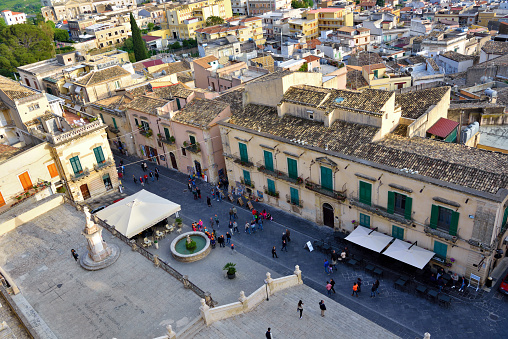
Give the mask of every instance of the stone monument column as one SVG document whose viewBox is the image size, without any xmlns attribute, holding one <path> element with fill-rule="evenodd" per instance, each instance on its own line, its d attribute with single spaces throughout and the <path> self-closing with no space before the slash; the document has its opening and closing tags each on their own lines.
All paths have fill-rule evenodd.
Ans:
<svg viewBox="0 0 508 339">
<path fill-rule="evenodd" d="M 81 266 L 89 270 L 98 270 L 106 267 L 114 263 L 119 258 L 120 250 L 118 246 L 113 244 L 109 245 L 103 240 L 102 235 L 103 228 L 94 223 L 88 207 L 84 207 L 84 211 L 86 218 L 86 226 L 82 233 L 87 241 L 87 251 L 86 255 L 82 255 L 80 262 Z"/>
</svg>

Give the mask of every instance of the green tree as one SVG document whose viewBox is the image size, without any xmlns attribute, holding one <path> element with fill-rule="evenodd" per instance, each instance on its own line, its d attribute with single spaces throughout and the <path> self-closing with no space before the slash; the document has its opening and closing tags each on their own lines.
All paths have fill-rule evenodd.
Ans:
<svg viewBox="0 0 508 339">
<path fill-rule="evenodd" d="M 221 17 L 215 16 L 211 16 L 206 19 L 205 23 L 207 27 L 216 25 L 223 24 L 224 22 L 224 21 Z"/>
<path fill-rule="evenodd" d="M 313 5 L 313 1 L 311 0 L 292 0 L 291 4 L 292 6 L 292 8 L 305 8 L 312 7 Z"/>
<path fill-rule="evenodd" d="M 123 47 L 122 45 L 122 50 L 129 53 L 133 53 L 134 51 L 134 49 L 133 40 L 131 36 L 124 41 Z"/>
<path fill-rule="evenodd" d="M 180 43 L 177 41 L 169 46 L 171 47 L 169 48 L 174 49 L 180 49 L 181 47 Z"/>
<path fill-rule="evenodd" d="M 155 24 L 150 22 L 150 23 L 147 24 L 148 31 L 150 32 L 154 30 Z"/>
<path fill-rule="evenodd" d="M 297 70 L 300 72 L 307 72 L 308 70 L 308 65 L 309 64 L 305 63 Z"/>
<path fill-rule="evenodd" d="M 56 27 L 54 22 L 50 20 L 49 20 L 45 23 L 52 27 L 52 29 L 55 29 Z"/>
<path fill-rule="evenodd" d="M 39 61 L 48 59 L 54 56 L 53 39 L 53 33 L 49 26 L 43 23 L 39 27 L 28 24 L 19 24 L 9 26 L 0 30 L 0 74 L 9 76 L 20 66 Z"/>
<path fill-rule="evenodd" d="M 141 36 L 141 32 L 133 16 L 132 11 L 130 14 L 130 21 L 132 34 L 133 48 L 136 60 L 137 61 L 143 60 L 149 58 L 148 53 L 145 42 L 144 41 Z"/>
<path fill-rule="evenodd" d="M 6 25 L 8 24 L 6 24 L 4 19 L 0 17 L 0 30 L 8 26 Z"/>
<path fill-rule="evenodd" d="M 56 28 L 52 31 L 54 31 L 54 38 L 56 41 L 65 42 L 71 42 L 68 31 L 61 29 Z"/>
<path fill-rule="evenodd" d="M 380 7 L 384 7 L 385 5 L 385 1 L 383 0 L 376 0 L 376 5 Z"/>
</svg>

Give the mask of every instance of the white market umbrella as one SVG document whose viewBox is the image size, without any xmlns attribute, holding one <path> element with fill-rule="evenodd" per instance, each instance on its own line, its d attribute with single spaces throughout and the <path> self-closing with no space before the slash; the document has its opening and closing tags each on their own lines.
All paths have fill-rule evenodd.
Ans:
<svg viewBox="0 0 508 339">
<path fill-rule="evenodd" d="M 397 239 L 381 254 L 383 254 L 400 261 L 418 268 L 421 269 L 431 260 L 435 253 L 419 247 L 414 244 L 408 243 Z"/>
<path fill-rule="evenodd" d="M 348 235 L 345 239 L 351 242 L 374 251 L 379 253 L 392 241 L 393 237 L 384 234 L 368 228 L 362 226 L 358 226 L 355 230 Z"/>
<path fill-rule="evenodd" d="M 115 228 L 119 232 L 129 238 L 130 238 L 181 210 L 181 206 L 157 195 L 144 190 L 138 192 L 119 201 L 96 213 L 99 218 Z"/>
</svg>

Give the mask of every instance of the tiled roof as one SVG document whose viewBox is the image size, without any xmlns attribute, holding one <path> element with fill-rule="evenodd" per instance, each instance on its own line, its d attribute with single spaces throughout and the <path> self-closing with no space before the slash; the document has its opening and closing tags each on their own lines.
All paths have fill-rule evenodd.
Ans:
<svg viewBox="0 0 508 339">
<path fill-rule="evenodd" d="M 327 148 L 338 155 L 345 155 L 398 169 L 409 168 L 415 171 L 420 175 L 488 193 L 495 194 L 499 189 L 508 187 L 508 175 L 504 172 L 508 166 L 508 155 L 483 150 L 452 143 L 447 143 L 418 137 L 408 138 L 394 135 L 390 135 L 377 142 L 371 142 L 378 129 L 371 126 L 336 121 L 328 128 L 321 123 L 285 114 L 282 118 L 278 116 L 276 108 L 258 105 L 249 105 L 243 110 L 235 113 L 228 122 L 252 131 L 270 134 L 288 140 L 296 139 L 305 141 L 310 146 L 318 147 L 322 149 Z"/>
<path fill-rule="evenodd" d="M 169 64 L 160 70 L 165 70 L 167 74 L 172 74 L 190 70 L 191 69 L 189 63 L 186 61 L 180 61 L 176 62 L 170 63 Z"/>
<path fill-rule="evenodd" d="M 255 79 L 255 80 L 248 82 L 250 83 L 254 83 L 265 82 L 277 79 L 280 79 L 288 75 L 293 73 L 293 71 L 288 70 L 285 70 L 281 71 L 277 71 Z"/>
<path fill-rule="evenodd" d="M 427 59 L 429 65 L 431 66 L 434 71 L 439 72 L 439 67 L 435 61 L 434 59 L 430 58 Z"/>
<path fill-rule="evenodd" d="M 215 100 L 223 102 L 229 104 L 232 114 L 235 112 L 238 112 L 243 110 L 243 93 L 245 92 L 245 88 L 242 84 L 224 93 L 215 99 Z"/>
<path fill-rule="evenodd" d="M 427 130 L 427 133 L 438 136 L 438 137 L 445 138 L 455 129 L 457 128 L 458 124 L 458 122 L 444 118 L 440 118 L 431 128 Z"/>
<path fill-rule="evenodd" d="M 498 41 L 487 41 L 482 48 L 482 49 L 485 53 L 490 54 L 501 55 L 508 54 L 508 42 Z"/>
<path fill-rule="evenodd" d="M 368 74 L 374 73 L 373 72 L 374 70 L 386 68 L 386 66 L 382 63 L 378 63 L 380 64 L 376 64 L 366 65 L 362 67 L 367 73 Z"/>
<path fill-rule="evenodd" d="M 191 90 L 186 88 L 181 84 L 178 83 L 173 85 L 155 88 L 152 89 L 153 93 L 155 97 L 168 100 L 174 98 L 172 97 L 187 98 L 194 92 Z"/>
<path fill-rule="evenodd" d="M 160 59 L 156 59 L 158 60 L 152 60 L 141 62 L 144 67 L 145 68 L 146 68 L 150 67 L 164 64 L 164 62 Z"/>
<path fill-rule="evenodd" d="M 25 150 L 27 148 L 19 148 L 13 147 L 8 145 L 0 144 L 0 161 L 8 160 L 18 153 L 19 153 Z"/>
<path fill-rule="evenodd" d="M 146 36 L 142 36 L 142 39 L 146 42 L 154 41 L 156 40 L 163 39 L 160 37 L 156 36 L 152 36 L 144 35 Z"/>
<path fill-rule="evenodd" d="M 125 105 L 131 103 L 132 99 L 125 95 L 116 95 L 111 97 L 100 100 L 93 103 L 95 105 L 101 106 L 112 109 L 117 109 L 121 110 L 125 109 Z"/>
<path fill-rule="evenodd" d="M 151 91 L 151 86 L 150 84 L 146 84 L 144 85 L 133 87 L 127 88 L 126 90 L 135 97 L 146 94 L 146 93 Z"/>
<path fill-rule="evenodd" d="M 292 86 L 285 92 L 281 102 L 287 102 L 317 108 L 326 111 L 331 111 L 336 108 L 343 109 L 347 109 L 360 110 L 367 114 L 373 113 L 380 114 L 380 111 L 393 94 L 392 92 L 373 89 L 366 89 L 360 92 L 354 91 L 339 90 L 303 85 Z"/>
<path fill-rule="evenodd" d="M 460 62 L 471 60 L 475 59 L 474 58 L 474 56 L 471 56 L 458 53 L 454 51 L 448 51 L 446 52 L 441 54 L 441 56 L 445 57 L 453 61 Z"/>
<path fill-rule="evenodd" d="M 125 76 L 129 76 L 130 74 L 128 71 L 117 65 L 111 67 L 96 71 L 92 71 L 88 74 L 81 78 L 76 81 L 75 83 L 80 86 L 90 86 L 98 84 L 106 81 L 111 82 L 111 81 Z"/>
<path fill-rule="evenodd" d="M 177 75 L 177 80 L 182 83 L 186 83 L 195 80 L 190 72 L 179 72 Z"/>
<path fill-rule="evenodd" d="M 227 27 L 228 26 L 215 25 L 217 26 L 213 26 L 202 28 L 195 30 L 196 33 L 212 34 L 219 33 L 223 33 L 247 28 L 247 26 L 240 25 Z"/>
<path fill-rule="evenodd" d="M 346 87 L 349 89 L 357 89 L 365 87 L 369 85 L 368 83 L 363 76 L 362 71 L 354 69 L 348 71 L 346 75 Z"/>
<path fill-rule="evenodd" d="M 212 55 L 210 55 L 202 58 L 193 60 L 193 64 L 194 63 L 206 69 L 212 67 L 208 64 L 219 59 Z"/>
<path fill-rule="evenodd" d="M 37 94 L 36 91 L 24 86 L 17 82 L 5 77 L 0 76 L 0 91 L 4 93 L 8 97 L 13 100 L 21 99 L 23 98 L 32 96 Z"/>
<path fill-rule="evenodd" d="M 405 118 L 416 119 L 423 115 L 428 110 L 430 106 L 437 104 L 446 94 L 451 87 L 438 87 L 412 91 L 407 93 L 397 94 L 395 98 L 395 104 L 401 106 L 402 111 L 401 116 Z"/>
<path fill-rule="evenodd" d="M 157 115 L 157 109 L 167 104 L 170 101 L 156 98 L 154 98 L 144 95 L 138 97 L 124 107 L 153 115 Z"/>
<path fill-rule="evenodd" d="M 315 61 L 320 60 L 320 58 L 316 56 L 312 55 L 310 55 L 309 56 L 302 58 L 305 60 L 307 61 L 305 62 L 309 62 L 307 63 Z"/>
<path fill-rule="evenodd" d="M 406 60 L 411 64 L 413 65 L 421 63 L 425 63 L 426 59 L 422 56 L 418 55 L 416 56 L 408 57 Z"/>
<path fill-rule="evenodd" d="M 373 64 L 383 63 L 383 60 L 379 54 L 371 52 L 360 52 L 356 57 L 357 61 L 357 65 L 362 66 Z"/>
<path fill-rule="evenodd" d="M 228 104 L 218 101 L 206 99 L 198 100 L 200 99 L 195 99 L 188 104 L 179 112 L 173 117 L 173 121 L 179 122 L 184 124 L 196 126 L 200 128 L 205 128 L 223 111 L 228 108 Z"/>
</svg>

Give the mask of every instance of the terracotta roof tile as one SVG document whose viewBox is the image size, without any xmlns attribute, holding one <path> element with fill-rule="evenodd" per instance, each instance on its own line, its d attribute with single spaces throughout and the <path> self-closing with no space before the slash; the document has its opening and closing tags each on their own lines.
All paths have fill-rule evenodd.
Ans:
<svg viewBox="0 0 508 339">
<path fill-rule="evenodd" d="M 427 130 L 427 133 L 438 136 L 438 137 L 445 138 L 455 129 L 457 128 L 458 124 L 458 122 L 444 118 L 440 118 L 431 128 Z"/>
<path fill-rule="evenodd" d="M 226 103 L 218 101 L 206 99 L 198 100 L 200 99 L 195 99 L 188 104 L 179 112 L 171 119 L 174 121 L 195 126 L 206 129 L 211 122 L 223 111 L 230 106 Z"/>
<path fill-rule="evenodd" d="M 508 54 L 508 42 L 498 41 L 487 41 L 482 48 L 482 49 L 485 53 L 490 54 L 501 55 Z"/>
<path fill-rule="evenodd" d="M 100 70 L 92 71 L 88 74 L 74 82 L 80 86 L 90 86 L 98 84 L 103 82 L 115 80 L 125 76 L 129 76 L 130 74 L 128 71 L 117 65 L 111 67 Z"/>
<path fill-rule="evenodd" d="M 450 87 L 445 86 L 413 91 L 406 93 L 396 95 L 395 100 L 395 104 L 401 106 L 402 111 L 401 116 L 406 118 L 415 119 L 419 118 L 422 115 L 433 105 L 437 104 L 449 91 Z"/>
<path fill-rule="evenodd" d="M 153 115 L 157 115 L 157 109 L 167 104 L 170 101 L 156 98 L 154 98 L 144 95 L 138 97 L 124 107 Z"/>
<path fill-rule="evenodd" d="M 212 55 L 210 55 L 202 58 L 193 60 L 193 64 L 194 63 L 206 69 L 212 67 L 208 64 L 211 62 L 216 61 L 219 59 Z"/>
</svg>

